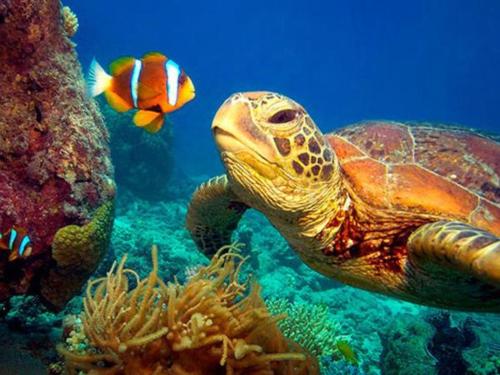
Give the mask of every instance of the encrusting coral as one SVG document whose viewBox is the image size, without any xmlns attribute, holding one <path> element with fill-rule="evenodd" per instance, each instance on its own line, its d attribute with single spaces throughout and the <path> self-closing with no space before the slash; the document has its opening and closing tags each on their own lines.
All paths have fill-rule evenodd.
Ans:
<svg viewBox="0 0 500 375">
<path fill-rule="evenodd" d="M 201 267 L 183 286 L 175 280 L 167 284 L 158 277 L 157 247 L 152 250 L 153 268 L 149 276 L 141 280 L 135 271 L 125 268 L 126 257 L 112 267 L 106 277 L 89 282 L 86 292 L 80 327 L 74 327 L 74 332 L 80 332 L 75 340 L 71 334 L 66 343 L 59 346 L 58 350 L 64 356 L 68 373 L 73 374 L 84 371 L 90 374 L 131 374 L 184 375 L 239 374 L 272 375 L 318 374 L 317 362 L 296 344 L 284 337 L 275 323 L 284 316 L 274 316 L 269 313 L 259 293 L 260 289 L 255 283 L 248 289 L 248 280 L 241 284 L 238 277 L 244 260 L 239 253 L 238 245 L 221 248 L 208 266 Z M 91 343 L 82 351 L 82 342 Z"/>
<path fill-rule="evenodd" d="M 106 252 L 110 240 L 114 217 L 114 202 L 110 201 L 102 205 L 95 213 L 91 221 L 83 226 L 71 225 L 66 226 L 57 231 L 52 244 L 52 254 L 55 264 L 42 278 L 40 293 L 54 307 L 61 308 L 74 295 L 78 293 L 87 279 L 96 269 Z"/>
</svg>

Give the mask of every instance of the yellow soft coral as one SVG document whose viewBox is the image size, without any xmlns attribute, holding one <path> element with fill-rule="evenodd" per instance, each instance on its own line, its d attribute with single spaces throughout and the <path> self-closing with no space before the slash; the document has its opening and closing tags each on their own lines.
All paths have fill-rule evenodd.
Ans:
<svg viewBox="0 0 500 375">
<path fill-rule="evenodd" d="M 114 218 L 114 201 L 109 201 L 97 209 L 91 221 L 87 224 L 82 226 L 72 225 L 65 226 L 57 231 L 52 243 L 52 257 L 55 262 L 55 267 L 41 280 L 41 295 L 56 308 L 61 308 L 72 297 L 78 293 L 88 278 L 95 270 L 102 259 L 108 247 Z"/>
<path fill-rule="evenodd" d="M 255 284 L 248 293 L 247 283 L 239 283 L 239 272 L 243 260 L 235 246 L 221 249 L 207 266 L 202 268 L 184 285 L 174 282 L 166 284 L 158 276 L 157 248 L 153 247 L 153 270 L 146 279 L 141 280 L 134 271 L 124 268 L 125 258 L 108 273 L 107 277 L 95 280 L 88 284 L 82 317 L 83 331 L 92 346 L 83 354 L 62 343 L 58 350 L 64 355 L 69 374 L 75 374 L 81 370 L 94 374 L 210 375 L 220 374 L 233 375 L 254 374 L 266 375 L 275 374 L 317 374 L 317 364 L 296 345 L 283 337 L 275 323 L 280 317 L 271 316 L 259 294 L 259 287 Z M 136 286 L 129 291 L 130 278 Z"/>
</svg>

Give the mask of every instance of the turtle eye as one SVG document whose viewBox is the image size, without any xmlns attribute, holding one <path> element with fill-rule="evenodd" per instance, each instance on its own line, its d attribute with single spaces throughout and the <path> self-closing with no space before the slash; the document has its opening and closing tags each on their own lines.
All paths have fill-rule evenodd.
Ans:
<svg viewBox="0 0 500 375">
<path fill-rule="evenodd" d="M 287 110 L 282 110 L 277 112 L 271 116 L 268 120 L 268 122 L 275 124 L 282 124 L 287 123 L 293 120 L 298 117 L 299 113 L 299 111 L 292 109 L 285 109 Z"/>
</svg>

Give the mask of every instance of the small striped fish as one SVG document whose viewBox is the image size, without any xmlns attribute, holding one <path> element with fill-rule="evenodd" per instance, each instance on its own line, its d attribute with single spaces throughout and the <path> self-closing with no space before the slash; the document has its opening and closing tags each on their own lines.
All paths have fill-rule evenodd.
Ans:
<svg viewBox="0 0 500 375">
<path fill-rule="evenodd" d="M 87 85 L 87 91 L 93 97 L 104 93 L 109 105 L 118 112 L 123 112 L 133 109 L 138 109 L 133 120 L 136 125 L 152 133 L 159 131 L 163 125 L 165 114 L 172 112 L 180 108 L 195 97 L 195 89 L 191 80 L 180 66 L 160 53 L 155 52 L 144 55 L 140 60 L 132 57 L 121 57 L 110 64 L 110 75 L 103 69 L 95 59 L 91 63 Z"/>
<path fill-rule="evenodd" d="M 8 261 L 13 261 L 20 258 L 26 258 L 30 256 L 32 252 L 32 244 L 27 232 L 24 228 L 13 227 L 2 234 L 0 232 L 0 250 L 7 250 L 9 253 Z"/>
</svg>

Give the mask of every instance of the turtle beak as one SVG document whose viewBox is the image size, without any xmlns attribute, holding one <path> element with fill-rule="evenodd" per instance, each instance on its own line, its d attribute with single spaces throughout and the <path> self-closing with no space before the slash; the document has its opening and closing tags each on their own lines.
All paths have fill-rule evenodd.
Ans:
<svg viewBox="0 0 500 375">
<path fill-rule="evenodd" d="M 238 152 L 245 148 L 243 144 L 238 140 L 239 126 L 241 120 L 245 115 L 249 115 L 249 111 L 246 107 L 245 103 L 228 100 L 220 107 L 215 116 L 211 127 L 215 140 L 217 146 L 220 152 Z"/>
<path fill-rule="evenodd" d="M 231 97 L 220 107 L 215 116 L 211 127 L 213 132 L 216 144 L 220 152 L 239 153 L 246 151 L 255 153 L 268 160 L 273 157 L 273 151 L 269 144 L 268 138 L 259 128 L 254 122 L 250 108 L 250 103 L 246 98 L 240 94 L 236 94 Z"/>
</svg>

